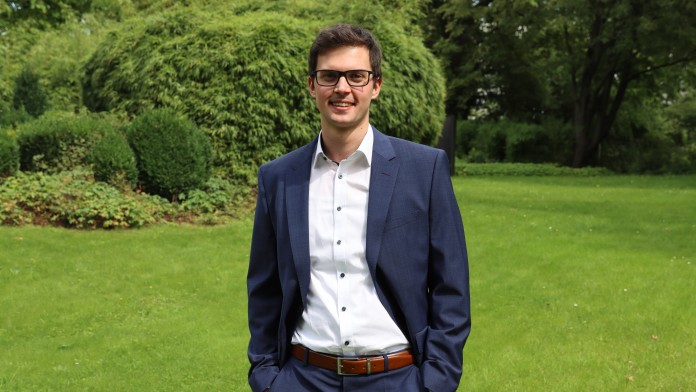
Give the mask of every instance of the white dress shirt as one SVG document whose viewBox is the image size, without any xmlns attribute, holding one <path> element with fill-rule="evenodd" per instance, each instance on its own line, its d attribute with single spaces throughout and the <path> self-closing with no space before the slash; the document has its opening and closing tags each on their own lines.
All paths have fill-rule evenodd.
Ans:
<svg viewBox="0 0 696 392">
<path fill-rule="evenodd" d="M 333 162 L 324 153 L 321 144 L 321 133 L 312 165 L 309 188 L 309 246 L 311 266 L 310 284 L 307 296 L 307 303 L 292 339 L 292 343 L 299 343 L 314 351 L 345 356 L 381 354 L 402 350 L 410 347 L 408 341 L 379 300 L 366 261 L 366 236 L 370 170 L 374 137 L 373 131 L 370 126 L 357 151 L 339 163 Z"/>
</svg>

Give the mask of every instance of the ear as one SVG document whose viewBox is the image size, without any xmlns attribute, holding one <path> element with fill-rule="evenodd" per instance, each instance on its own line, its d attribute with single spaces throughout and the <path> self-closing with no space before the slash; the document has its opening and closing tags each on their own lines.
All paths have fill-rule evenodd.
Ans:
<svg viewBox="0 0 696 392">
<path fill-rule="evenodd" d="M 310 93 L 311 96 L 314 97 L 316 96 L 315 87 L 313 79 L 311 76 L 308 76 L 308 89 Z"/>
<path fill-rule="evenodd" d="M 377 98 L 381 90 L 382 81 L 382 77 L 378 77 L 380 78 L 375 79 L 373 83 L 372 93 L 371 98 L 373 100 Z"/>
</svg>

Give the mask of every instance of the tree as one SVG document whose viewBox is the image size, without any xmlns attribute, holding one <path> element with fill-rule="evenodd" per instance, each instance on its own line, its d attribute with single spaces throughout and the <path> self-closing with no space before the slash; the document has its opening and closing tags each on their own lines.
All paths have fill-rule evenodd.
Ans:
<svg viewBox="0 0 696 392">
<path fill-rule="evenodd" d="M 696 18 L 696 7 L 692 1 L 679 1 L 647 2 L 631 0 L 618 2 L 597 0 L 589 2 L 591 9 L 574 9 L 569 3 L 560 9 L 567 11 L 567 15 L 583 15 L 587 30 L 573 31 L 572 19 L 563 21 L 561 26 L 566 48 L 565 54 L 570 61 L 570 75 L 574 112 L 573 119 L 576 145 L 573 166 L 581 167 L 591 163 L 603 141 L 607 138 L 630 86 L 639 81 L 656 83 L 655 79 L 661 76 L 657 71 L 696 60 L 696 28 L 693 23 Z"/>
<path fill-rule="evenodd" d="M 0 30 L 21 21 L 30 21 L 42 26 L 56 26 L 61 24 L 72 18 L 78 17 L 89 10 L 93 0 L 7 0 L 0 3 Z"/>
<path fill-rule="evenodd" d="M 517 116 L 529 113 L 529 121 L 535 121 L 534 116 L 552 113 L 573 123 L 575 145 L 572 166 L 580 167 L 595 163 L 600 146 L 609 136 L 629 89 L 639 84 L 656 86 L 652 91 L 662 93 L 670 87 L 663 82 L 669 77 L 665 70 L 689 64 L 696 61 L 696 3 L 688 0 L 669 0 L 658 2 L 647 2 L 640 0 L 539 0 L 517 1 L 508 0 L 480 1 L 455 0 L 442 2 L 436 9 L 438 17 L 445 22 L 444 34 L 436 35 L 435 42 L 441 56 L 457 56 L 447 60 L 452 64 L 464 64 L 446 67 L 450 81 L 456 80 L 455 86 L 469 85 L 469 93 L 456 95 L 457 108 L 472 106 L 461 104 L 477 95 L 496 100 L 499 114 Z M 467 74 L 471 69 L 479 74 L 478 82 L 472 82 Z M 466 46 L 455 40 L 465 38 Z M 515 108 L 524 107 L 522 114 Z M 536 92 L 525 95 L 525 90 Z M 471 92 L 476 85 L 476 94 Z"/>
</svg>

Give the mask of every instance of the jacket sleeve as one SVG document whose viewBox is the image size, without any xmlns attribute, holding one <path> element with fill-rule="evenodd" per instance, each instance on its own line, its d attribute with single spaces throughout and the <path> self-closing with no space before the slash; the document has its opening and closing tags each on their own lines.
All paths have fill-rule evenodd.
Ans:
<svg viewBox="0 0 696 392">
<path fill-rule="evenodd" d="M 456 391 L 461 377 L 463 360 L 463 348 L 470 331 L 471 324 L 470 313 L 469 278 L 467 253 L 461 216 L 454 194 L 450 178 L 447 159 L 443 151 L 439 151 L 433 171 L 433 179 L 430 197 L 430 212 L 429 216 L 430 232 L 429 268 L 428 276 L 429 324 L 424 344 L 424 357 L 421 369 L 425 388 L 435 391 Z"/>
<path fill-rule="evenodd" d="M 247 280 L 248 300 L 248 319 L 250 334 L 250 340 L 248 348 L 248 357 L 251 364 L 248 377 L 252 391 L 259 392 L 269 388 L 279 371 L 278 360 L 278 328 L 282 298 L 282 294 L 277 265 L 276 236 L 263 177 L 262 170 L 259 170 L 258 183 L 258 192 L 253 231 Z"/>
</svg>

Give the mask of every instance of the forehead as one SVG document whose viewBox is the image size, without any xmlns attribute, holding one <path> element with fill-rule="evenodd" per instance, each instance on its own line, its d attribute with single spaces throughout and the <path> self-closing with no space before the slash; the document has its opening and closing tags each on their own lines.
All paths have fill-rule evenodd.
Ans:
<svg viewBox="0 0 696 392">
<path fill-rule="evenodd" d="M 359 69 L 371 70 L 369 51 L 365 46 L 345 46 L 328 50 L 318 55 L 317 60 L 317 69 L 330 69 L 342 71 L 346 70 Z"/>
</svg>

